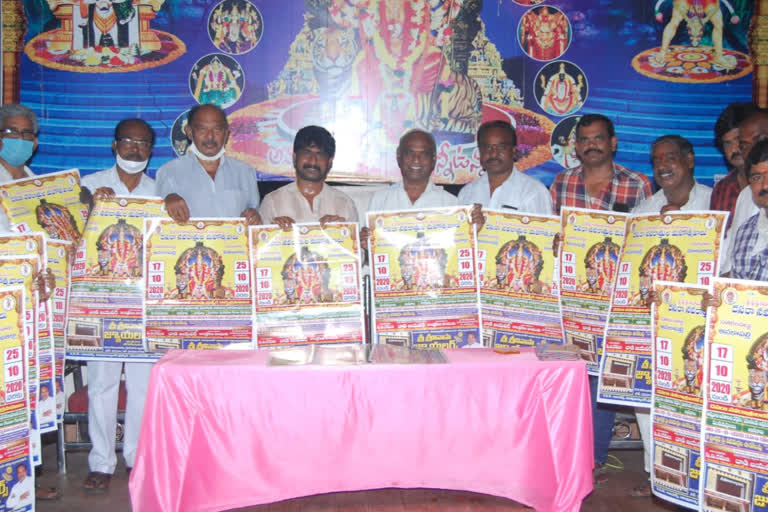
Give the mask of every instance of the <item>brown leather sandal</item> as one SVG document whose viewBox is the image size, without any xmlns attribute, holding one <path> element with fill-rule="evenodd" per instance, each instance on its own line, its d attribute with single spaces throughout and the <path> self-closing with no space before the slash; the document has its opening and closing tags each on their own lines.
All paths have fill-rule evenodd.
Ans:
<svg viewBox="0 0 768 512">
<path fill-rule="evenodd" d="M 83 483 L 83 487 L 86 492 L 90 494 L 100 494 L 106 492 L 109 488 L 111 477 L 113 475 L 99 472 L 90 472 Z"/>
</svg>

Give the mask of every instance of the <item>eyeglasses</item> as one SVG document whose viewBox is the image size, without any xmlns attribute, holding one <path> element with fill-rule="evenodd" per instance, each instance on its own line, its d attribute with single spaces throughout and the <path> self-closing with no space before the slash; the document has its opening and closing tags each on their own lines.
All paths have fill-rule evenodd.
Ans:
<svg viewBox="0 0 768 512">
<path fill-rule="evenodd" d="M 135 139 L 129 137 L 117 138 L 117 142 L 125 146 L 130 146 L 132 145 L 144 149 L 150 148 L 152 146 L 152 142 L 147 140 Z"/>
<path fill-rule="evenodd" d="M 13 127 L 9 127 L 2 130 L 3 137 L 6 137 L 15 139 L 34 140 L 35 136 L 35 132 L 32 130 L 22 130 L 20 131 Z"/>
<path fill-rule="evenodd" d="M 748 179 L 749 183 L 754 184 L 763 182 L 766 177 L 768 177 L 768 173 L 753 173 L 751 174 L 750 174 Z"/>
</svg>

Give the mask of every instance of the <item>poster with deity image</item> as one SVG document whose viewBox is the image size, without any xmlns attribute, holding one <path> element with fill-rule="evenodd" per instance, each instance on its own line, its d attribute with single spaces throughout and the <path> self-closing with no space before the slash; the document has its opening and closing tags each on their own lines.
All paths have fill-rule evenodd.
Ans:
<svg viewBox="0 0 768 512">
<path fill-rule="evenodd" d="M 560 284 L 560 305 L 565 343 L 578 346 L 590 374 L 598 375 L 603 350 L 603 335 L 610 305 L 610 298 L 617 273 L 624 237 L 627 215 L 622 213 L 563 207 L 561 211 Z"/>
<path fill-rule="evenodd" d="M 763 282 L 714 278 L 714 294 L 715 302 L 708 310 L 704 364 L 706 369 L 703 385 L 704 409 L 702 452 L 704 461 L 701 478 L 699 502 L 703 510 L 729 510 L 760 511 L 768 509 L 768 407 L 766 401 L 766 373 L 768 369 L 768 325 L 765 320 L 768 315 L 768 286 Z"/>
<path fill-rule="evenodd" d="M 375 342 L 422 348 L 481 347 L 479 295 L 475 256 L 476 244 L 475 227 L 470 223 L 470 207 L 454 207 L 388 212 L 368 212 L 367 218 L 370 231 L 369 251 L 372 279 Z"/>
<path fill-rule="evenodd" d="M 532 346 L 543 342 L 562 344 L 562 327 L 558 299 L 559 282 L 557 262 L 552 249 L 555 236 L 560 230 L 560 219 L 555 216 L 538 216 L 491 210 L 483 210 L 486 220 L 482 230 L 477 233 L 477 258 L 482 314 L 483 341 L 486 346 Z"/>
<path fill-rule="evenodd" d="M 651 481 L 654 494 L 678 505 L 696 509 L 698 505 L 698 497 L 702 462 L 700 449 L 703 397 L 706 315 L 702 305 L 702 299 L 708 287 L 665 281 L 655 281 L 652 288 L 659 300 L 651 303 L 653 330 L 653 390 L 651 408 L 652 439 L 651 460 Z"/>
<path fill-rule="evenodd" d="M 95 202 L 74 258 L 70 287 L 66 334 L 67 358 L 77 360 L 106 360 L 121 361 L 156 360 L 160 355 L 145 352 L 143 338 L 143 312 L 144 276 L 143 254 L 144 236 L 144 218 L 161 217 L 165 214 L 163 201 L 157 198 L 115 197 Z"/>
<path fill-rule="evenodd" d="M 80 177 L 77 168 L 41 176 L 34 176 L 0 184 L 0 204 L 9 220 L 11 231 L 22 233 L 43 230 L 50 239 L 74 241 L 81 236 L 88 213 L 87 207 L 80 202 Z"/>
<path fill-rule="evenodd" d="M 145 283 L 144 318 L 144 338 L 148 352 L 162 352 L 173 349 L 252 349 L 252 304 L 247 226 L 244 219 L 190 219 L 186 224 L 178 224 L 168 218 L 144 218 L 144 279 Z"/>
<path fill-rule="evenodd" d="M 59 400 L 63 402 L 63 384 L 66 349 L 66 336 L 65 332 L 66 324 L 67 306 L 69 294 L 70 264 L 70 255 L 73 249 L 72 242 L 62 240 L 46 239 L 46 253 L 47 266 L 53 273 L 55 277 L 55 286 L 48 301 L 50 314 L 49 318 L 53 340 L 55 367 L 54 365 L 54 385 L 50 388 L 51 396 L 60 396 Z M 57 416 L 60 423 L 63 413 L 63 404 L 58 409 Z"/>
<path fill-rule="evenodd" d="M 598 400 L 602 402 L 648 407 L 651 402 L 652 374 L 651 367 L 652 337 L 650 307 L 650 293 L 653 282 L 660 281 L 707 285 L 718 275 L 720 255 L 728 212 L 683 212 L 677 211 L 659 215 L 633 215 L 627 221 L 625 241 L 612 298 L 612 303 L 605 335 L 605 346 L 601 369 Z"/>
<path fill-rule="evenodd" d="M 255 319 L 254 340 L 257 347 L 271 347 L 313 343 L 362 343 L 365 339 L 363 297 L 361 285 L 360 254 L 357 223 L 334 223 L 323 226 L 317 223 L 293 224 L 291 231 L 274 226 L 251 226 L 250 231 L 250 242 Z"/>
</svg>

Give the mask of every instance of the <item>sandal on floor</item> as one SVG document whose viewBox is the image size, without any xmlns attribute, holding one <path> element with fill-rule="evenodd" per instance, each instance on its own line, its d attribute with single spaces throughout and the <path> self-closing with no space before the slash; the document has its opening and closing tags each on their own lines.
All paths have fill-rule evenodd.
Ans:
<svg viewBox="0 0 768 512">
<path fill-rule="evenodd" d="M 652 491 L 651 487 L 650 482 L 641 485 L 636 487 L 629 491 L 629 496 L 633 497 L 642 498 L 649 497 L 652 495 Z"/>
<path fill-rule="evenodd" d="M 99 472 L 90 472 L 83 483 L 83 488 L 87 493 L 98 494 L 106 492 L 109 488 L 111 477 L 113 475 Z"/>
<path fill-rule="evenodd" d="M 608 481 L 608 469 L 603 465 L 598 465 L 593 470 L 593 487 L 599 487 L 605 485 Z"/>
<path fill-rule="evenodd" d="M 56 487 L 46 487 L 36 486 L 35 492 L 35 496 L 36 500 L 43 501 L 51 501 L 60 499 L 62 495 L 61 490 Z"/>
</svg>

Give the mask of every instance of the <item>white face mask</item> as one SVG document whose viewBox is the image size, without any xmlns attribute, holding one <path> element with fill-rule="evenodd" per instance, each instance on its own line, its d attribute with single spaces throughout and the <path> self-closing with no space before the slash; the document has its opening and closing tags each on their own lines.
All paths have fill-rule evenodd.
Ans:
<svg viewBox="0 0 768 512">
<path fill-rule="evenodd" d="M 205 155 L 196 148 L 195 144 L 191 143 L 188 149 L 191 153 L 195 155 L 199 160 L 208 162 L 212 161 L 216 161 L 220 159 L 225 153 L 225 147 L 222 146 L 221 150 L 217 154 L 210 156 Z"/>
<path fill-rule="evenodd" d="M 149 160 L 139 161 L 132 161 L 123 159 L 117 152 L 116 155 L 116 162 L 118 167 L 122 170 L 129 174 L 136 174 L 142 172 L 147 166 Z"/>
</svg>

